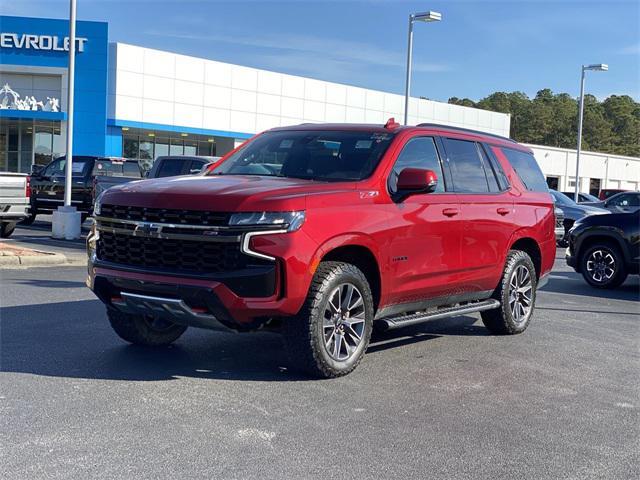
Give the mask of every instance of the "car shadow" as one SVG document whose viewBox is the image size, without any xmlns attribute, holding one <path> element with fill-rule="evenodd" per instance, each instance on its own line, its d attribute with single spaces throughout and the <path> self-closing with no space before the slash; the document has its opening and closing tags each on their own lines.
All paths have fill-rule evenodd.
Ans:
<svg viewBox="0 0 640 480">
<path fill-rule="evenodd" d="M 14 280 L 13 283 L 15 284 L 31 286 L 46 288 L 79 288 L 85 286 L 85 282 L 79 281 L 51 280 L 43 279 L 23 279 L 19 280 Z"/>
<path fill-rule="evenodd" d="M 185 377 L 203 378 L 234 381 L 306 381 L 311 379 L 290 369 L 280 335 L 264 332 L 245 334 L 221 333 L 191 328 L 171 346 L 160 348 L 150 348 L 130 345 L 118 338 L 109 326 L 102 304 L 97 300 L 47 304 L 25 305 L 0 309 L 0 371 L 57 377 L 136 381 L 159 381 Z M 384 350 L 449 335 L 487 335 L 483 328 L 472 325 L 477 319 L 470 317 L 460 317 L 448 321 L 446 326 L 439 321 L 375 335 L 368 352 L 378 354 Z"/>
<path fill-rule="evenodd" d="M 367 351 L 368 354 L 402 346 L 439 338 L 446 336 L 485 336 L 489 335 L 488 330 L 481 325 L 473 325 L 478 321 L 478 317 L 466 316 L 461 316 L 429 321 L 424 323 L 388 331 L 384 331 L 374 330 L 370 345 Z"/>
<path fill-rule="evenodd" d="M 628 277 L 624 284 L 614 289 L 600 289 L 592 287 L 586 282 L 580 274 L 573 272 L 557 272 L 553 271 L 548 283 L 544 287 L 540 289 L 540 292 L 551 292 L 560 294 L 584 296 L 636 302 L 640 300 L 640 277 L 636 275 Z"/>
<path fill-rule="evenodd" d="M 82 251 L 86 250 L 86 236 L 78 240 L 60 240 L 52 238 L 49 236 L 33 236 L 25 235 L 21 232 L 13 235 L 11 239 L 22 244 L 30 246 L 37 249 L 39 247 L 46 249 L 48 247 L 58 247 L 75 250 Z"/>
</svg>

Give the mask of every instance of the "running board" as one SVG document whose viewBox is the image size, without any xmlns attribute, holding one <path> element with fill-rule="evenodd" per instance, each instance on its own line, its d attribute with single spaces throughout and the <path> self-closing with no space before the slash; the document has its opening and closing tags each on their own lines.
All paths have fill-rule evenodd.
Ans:
<svg viewBox="0 0 640 480">
<path fill-rule="evenodd" d="M 453 307 L 443 308 L 428 312 L 421 312 L 409 315 L 404 315 L 380 319 L 376 322 L 381 326 L 383 330 L 391 330 L 421 323 L 428 321 L 472 313 L 499 308 L 501 304 L 498 300 L 492 299 L 481 301 Z"/>
</svg>

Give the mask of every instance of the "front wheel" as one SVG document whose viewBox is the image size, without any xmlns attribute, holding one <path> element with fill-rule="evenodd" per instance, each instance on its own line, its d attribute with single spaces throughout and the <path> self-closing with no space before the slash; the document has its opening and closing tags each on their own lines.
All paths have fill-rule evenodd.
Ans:
<svg viewBox="0 0 640 480">
<path fill-rule="evenodd" d="M 369 284 L 364 274 L 355 265 L 339 262 L 321 262 L 316 271 L 304 305 L 298 315 L 284 322 L 283 331 L 285 342 L 292 366 L 316 377 L 331 378 L 345 375 L 354 370 L 361 360 L 368 346 L 371 334 L 374 312 L 373 300 Z"/>
<path fill-rule="evenodd" d="M 585 280 L 593 287 L 607 289 L 619 287 L 626 280 L 627 274 L 622 256 L 619 249 L 615 245 L 606 243 L 592 245 L 585 250 L 580 259 L 580 270 Z"/>
<path fill-rule="evenodd" d="M 142 315 L 129 314 L 107 307 L 107 315 L 110 323 L 113 329 L 119 337 L 126 341 L 137 345 L 152 346 L 165 346 L 171 344 L 181 336 L 186 330 L 186 326 L 178 325 L 160 318 Z"/>
<path fill-rule="evenodd" d="M 536 296 L 537 278 L 534 264 L 526 252 L 518 250 L 511 250 L 508 255 L 501 282 L 494 293 L 493 297 L 501 302 L 501 306 L 497 309 L 481 312 L 481 317 L 484 324 L 492 333 L 502 335 L 522 333 L 529 325 L 534 309 Z"/>
</svg>

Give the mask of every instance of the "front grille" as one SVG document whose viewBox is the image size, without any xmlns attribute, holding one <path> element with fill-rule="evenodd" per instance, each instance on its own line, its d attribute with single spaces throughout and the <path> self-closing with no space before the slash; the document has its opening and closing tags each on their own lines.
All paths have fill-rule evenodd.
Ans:
<svg viewBox="0 0 640 480">
<path fill-rule="evenodd" d="M 564 226 L 564 223 L 563 218 L 560 218 L 556 217 L 556 219 L 555 224 L 557 228 L 560 228 Z"/>
<path fill-rule="evenodd" d="M 100 232 L 100 236 L 97 242 L 97 255 L 100 260 L 117 264 L 160 271 L 165 270 L 177 273 L 218 273 L 245 269 L 251 266 L 271 264 L 267 261 L 241 254 L 239 242 L 210 242 L 139 237 L 105 232 Z"/>
<path fill-rule="evenodd" d="M 230 215 L 229 213 L 212 212 L 195 210 L 188 210 L 152 208 L 131 206 L 122 206 L 106 204 L 101 206 L 100 217 L 124 220 L 141 221 L 174 224 L 210 226 L 227 226 Z"/>
</svg>

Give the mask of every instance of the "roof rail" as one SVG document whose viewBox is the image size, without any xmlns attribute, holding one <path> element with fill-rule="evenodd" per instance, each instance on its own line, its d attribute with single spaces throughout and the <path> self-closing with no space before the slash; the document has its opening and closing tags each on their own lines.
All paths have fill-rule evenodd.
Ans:
<svg viewBox="0 0 640 480">
<path fill-rule="evenodd" d="M 507 141 L 513 143 L 517 143 L 516 141 L 510 138 L 499 135 L 481 131 L 466 128 L 447 125 L 443 124 L 429 123 L 421 123 L 416 126 L 419 127 L 431 127 L 440 128 L 463 132 L 476 134 L 495 138 Z"/>
</svg>

